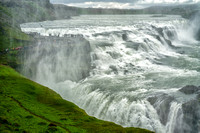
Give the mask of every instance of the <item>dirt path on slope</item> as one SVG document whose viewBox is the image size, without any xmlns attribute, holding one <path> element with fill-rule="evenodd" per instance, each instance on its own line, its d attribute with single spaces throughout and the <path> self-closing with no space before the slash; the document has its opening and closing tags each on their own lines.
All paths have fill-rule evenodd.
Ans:
<svg viewBox="0 0 200 133">
<path fill-rule="evenodd" d="M 35 116 L 36 117 L 38 117 L 53 124 L 59 127 L 60 127 L 66 131 L 66 132 L 71 133 L 68 129 L 63 126 L 62 125 L 61 123 L 53 121 L 48 119 L 43 116 L 38 115 L 32 112 L 28 109 L 23 106 L 20 102 L 13 97 L 11 96 L 6 96 L 12 99 L 14 101 L 22 108 L 26 111 Z"/>
</svg>

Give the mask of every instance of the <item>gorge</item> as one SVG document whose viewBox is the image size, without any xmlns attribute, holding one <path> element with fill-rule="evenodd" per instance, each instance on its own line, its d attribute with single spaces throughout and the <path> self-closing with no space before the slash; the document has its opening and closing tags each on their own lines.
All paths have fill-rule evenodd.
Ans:
<svg viewBox="0 0 200 133">
<path fill-rule="evenodd" d="M 200 31 L 199 24 L 199 15 L 198 11 L 199 5 L 164 7 L 151 7 L 139 10 L 103 9 L 97 9 L 89 8 L 85 9 L 61 5 L 57 4 L 53 5 L 47 0 L 43 1 L 37 0 L 21 0 L 16 2 L 11 0 L 2 0 L 0 3 L 1 16 L 0 29 L 1 49 L 0 58 L 0 86 L 1 109 L 0 124 L 3 125 L 0 130 L 5 127 L 6 130 L 22 132 L 26 131 L 39 132 L 118 132 L 150 132 L 148 130 L 158 133 L 200 133 L 200 89 L 199 85 L 200 75 L 200 48 L 199 35 Z M 20 76 L 8 68 L 4 66 L 10 66 L 19 72 L 28 79 Z M 36 124 L 30 120 L 36 117 L 43 120 Z M 12 108 L 18 110 L 17 105 L 24 111 L 18 112 L 12 112 Z M 50 88 L 41 87 L 37 83 Z M 86 111 L 86 113 L 77 107 L 78 106 Z M 27 123 L 22 120 L 30 119 Z M 71 102 L 62 101 L 62 98 Z M 11 106 L 11 101 L 16 103 Z M 17 85 L 23 83 L 23 87 Z M 36 13 L 32 13 L 36 8 Z M 127 128 L 129 127 L 139 127 L 137 128 Z M 155 14 L 159 12 L 163 14 Z M 25 115 L 28 111 L 29 115 Z M 115 123 L 105 122 L 110 121 Z M 138 128 L 148 129 L 143 130 Z"/>
<path fill-rule="evenodd" d="M 196 26 L 196 19 L 191 23 L 179 16 L 173 15 L 168 15 L 164 17 L 153 17 L 153 15 L 93 15 L 83 15 L 67 20 L 48 21 L 36 23 L 27 23 L 20 26 L 25 33 L 36 33 L 43 38 L 36 42 L 31 50 L 27 52 L 24 61 L 24 65 L 21 69 L 22 73 L 31 79 L 52 89 L 58 93 L 64 98 L 75 103 L 80 107 L 86 110 L 88 114 L 104 120 L 112 121 L 126 127 L 138 127 L 161 133 L 190 132 L 192 133 L 199 132 L 199 121 L 200 117 L 199 112 L 200 106 L 199 102 L 200 88 L 186 85 L 199 85 L 199 50 L 200 52 L 199 42 L 196 38 L 196 31 L 192 28 Z"/>
</svg>

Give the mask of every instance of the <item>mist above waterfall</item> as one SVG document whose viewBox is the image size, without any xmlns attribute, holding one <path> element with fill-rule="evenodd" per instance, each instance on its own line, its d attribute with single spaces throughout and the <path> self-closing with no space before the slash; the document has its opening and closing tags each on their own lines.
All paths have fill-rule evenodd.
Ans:
<svg viewBox="0 0 200 133">
<path fill-rule="evenodd" d="M 126 127 L 132 126 L 136 127 L 145 128 L 160 133 L 168 133 L 185 132 L 192 133 L 200 131 L 199 124 L 200 117 L 198 109 L 200 108 L 198 100 L 200 96 L 198 87 L 188 86 L 181 90 L 182 87 L 190 84 L 198 86 L 200 78 L 200 62 L 199 60 L 200 44 L 193 35 L 189 35 L 188 25 L 188 21 L 179 16 L 173 15 L 160 16 L 150 15 L 85 15 L 74 17 L 69 20 L 64 20 L 48 21 L 36 23 L 27 23 L 21 25 L 22 31 L 30 34 L 37 33 L 37 41 L 33 43 L 33 48 L 28 49 L 25 57 L 21 56 L 24 61 L 24 65 L 20 71 L 33 80 L 49 87 L 58 92 L 62 97 L 75 103 L 82 108 L 89 114 L 101 119 L 111 121 Z M 188 88 L 194 91 L 188 92 Z M 191 111 L 187 110 L 191 107 Z"/>
</svg>

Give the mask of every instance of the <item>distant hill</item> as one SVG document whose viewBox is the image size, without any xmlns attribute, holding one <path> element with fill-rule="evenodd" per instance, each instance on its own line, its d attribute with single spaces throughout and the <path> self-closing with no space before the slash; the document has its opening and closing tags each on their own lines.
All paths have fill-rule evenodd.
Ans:
<svg viewBox="0 0 200 133">
<path fill-rule="evenodd" d="M 193 14 L 194 14 L 200 10 L 200 3 L 196 4 L 188 4 L 180 5 L 160 6 L 154 6 L 147 8 L 143 9 L 143 13 L 156 14 L 167 14 L 180 15 L 186 18 L 190 18 L 192 15 Z"/>
<path fill-rule="evenodd" d="M 71 11 L 77 15 L 90 14 L 114 14 L 112 15 L 117 14 L 159 14 L 180 15 L 186 18 L 189 18 L 194 14 L 200 10 L 200 3 L 196 3 L 198 4 L 188 4 L 176 5 L 154 6 L 143 9 L 114 9 L 96 8 L 87 8 L 71 7 L 64 5 L 59 4 L 55 4 L 54 7 L 59 6 L 61 9 L 66 8 L 65 11 L 69 10 L 70 11 Z M 56 7 L 55 9 L 57 9 Z"/>
<path fill-rule="evenodd" d="M 0 4 L 8 8 L 10 11 L 12 15 L 13 23 L 21 23 L 39 21 L 51 20 L 60 19 L 67 19 L 71 16 L 87 14 L 169 14 L 182 15 L 182 16 L 187 18 L 191 16 L 194 12 L 197 12 L 200 8 L 200 4 L 193 4 L 169 6 L 155 6 L 143 9 L 113 9 L 93 8 L 84 8 L 72 7 L 60 4 L 51 4 L 49 0 L 16 0 L 18 1 L 12 0 L 0 0 Z"/>
<path fill-rule="evenodd" d="M 68 18 L 71 16 L 77 15 L 76 12 L 77 11 L 71 10 L 70 6 L 69 8 L 65 6 L 61 5 L 55 5 L 51 4 L 49 0 L 16 0 L 18 1 L 12 0 L 1 0 L 0 3 L 1 5 L 5 7 L 10 11 L 12 15 L 12 19 L 14 22 L 15 23 L 19 23 L 17 24 L 28 22 L 43 21 L 47 20 L 64 19 Z"/>
</svg>

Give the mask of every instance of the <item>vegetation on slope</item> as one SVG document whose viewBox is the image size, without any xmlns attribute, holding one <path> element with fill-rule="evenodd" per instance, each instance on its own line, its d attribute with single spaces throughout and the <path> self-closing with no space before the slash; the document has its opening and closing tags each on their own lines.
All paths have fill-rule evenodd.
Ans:
<svg viewBox="0 0 200 133">
<path fill-rule="evenodd" d="M 14 68 L 16 68 L 19 63 L 17 59 L 17 57 L 18 51 L 12 50 L 17 47 L 27 45 L 28 43 L 31 39 L 31 37 L 20 31 L 18 24 L 13 21 L 13 16 L 9 9 L 4 6 L 0 4 L 0 42 L 0 64 L 8 65 Z"/>
<path fill-rule="evenodd" d="M 72 103 L 64 100 L 58 94 L 51 90 L 34 82 L 27 79 L 19 74 L 14 70 L 6 66 L 0 65 L 0 127 L 0 132 L 102 132 L 129 132 L 133 133 L 142 132 L 146 133 L 151 132 L 146 130 L 135 128 L 124 128 L 111 122 L 108 122 L 96 119 L 96 118 L 88 116 L 84 111 Z"/>
<path fill-rule="evenodd" d="M 18 1 L 10 0 L 1 0 L 0 3 L 2 5 L 6 7 L 12 14 L 13 21 L 19 24 L 27 22 L 31 22 L 42 21 L 60 19 L 64 19 L 68 18 L 73 15 L 73 16 L 76 15 L 76 12 L 70 8 L 66 7 L 68 6 L 55 5 L 51 4 L 49 0 L 16 0 Z"/>
<path fill-rule="evenodd" d="M 14 49 L 18 47 L 22 47 L 30 44 L 33 39 L 28 35 L 24 33 L 20 30 L 19 24 L 27 22 L 43 21 L 47 20 L 60 19 L 68 18 L 72 15 L 76 15 L 76 13 L 73 8 L 68 8 L 65 6 L 57 5 L 53 6 L 49 1 L 50 0 L 16 0 L 18 1 L 12 0 L 1 0 L 0 3 L 0 64 L 8 65 L 12 67 L 13 68 L 17 68 L 17 66 L 21 64 L 20 63 L 18 59 L 18 55 L 20 52 Z"/>
</svg>

